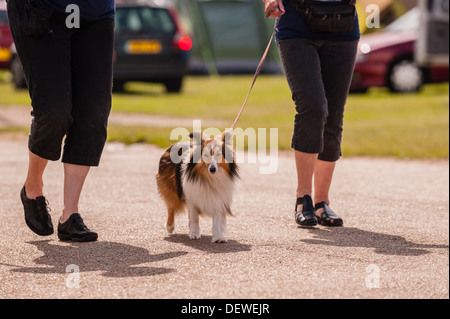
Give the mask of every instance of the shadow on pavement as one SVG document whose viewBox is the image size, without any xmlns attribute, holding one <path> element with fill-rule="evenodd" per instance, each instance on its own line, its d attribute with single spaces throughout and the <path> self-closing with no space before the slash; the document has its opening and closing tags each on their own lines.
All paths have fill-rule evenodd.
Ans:
<svg viewBox="0 0 450 319">
<path fill-rule="evenodd" d="M 67 246 L 63 245 L 52 245 L 50 240 L 28 242 L 44 253 L 44 255 L 34 260 L 37 265 L 49 266 L 51 267 L 19 267 L 11 270 L 15 272 L 23 272 L 47 274 L 56 273 L 66 273 L 66 268 L 69 264 L 78 266 L 80 272 L 103 271 L 103 276 L 112 277 L 126 277 L 149 276 L 159 275 L 174 272 L 176 269 L 156 267 L 136 266 L 141 264 L 175 258 L 188 253 L 182 251 L 151 255 L 148 250 L 127 244 L 112 242 L 104 242 L 100 241 L 85 243 L 71 243 Z"/>
<path fill-rule="evenodd" d="M 203 236 L 198 240 L 191 240 L 187 234 L 173 234 L 163 239 L 172 243 L 178 243 L 203 251 L 210 253 L 229 253 L 245 251 L 250 251 L 251 245 L 246 244 L 242 244 L 236 241 L 230 240 L 226 243 L 211 243 L 212 236 Z"/>
<path fill-rule="evenodd" d="M 351 247 L 374 248 L 376 253 L 386 255 L 411 256 L 418 256 L 431 253 L 427 248 L 437 248 L 448 249 L 449 245 L 420 244 L 411 242 L 400 236 L 379 233 L 353 228 L 342 227 L 336 228 L 329 227 L 325 229 L 319 228 L 314 228 L 308 229 L 313 235 L 315 239 L 303 239 L 302 242 L 310 244 L 326 245 L 340 247 Z"/>
</svg>

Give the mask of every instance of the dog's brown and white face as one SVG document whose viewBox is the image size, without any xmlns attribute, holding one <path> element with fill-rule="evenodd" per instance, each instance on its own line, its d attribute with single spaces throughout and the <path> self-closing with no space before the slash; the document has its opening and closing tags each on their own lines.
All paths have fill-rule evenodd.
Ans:
<svg viewBox="0 0 450 319">
<path fill-rule="evenodd" d="M 195 132 L 190 135 L 193 141 L 194 148 L 195 148 L 191 155 L 188 166 L 189 173 L 195 176 L 201 175 L 204 178 L 208 178 L 213 175 L 222 170 L 233 180 L 237 175 L 237 166 L 235 162 L 235 155 L 233 149 L 232 133 L 225 132 L 216 138 L 210 139 L 206 137 L 200 132 Z"/>
</svg>

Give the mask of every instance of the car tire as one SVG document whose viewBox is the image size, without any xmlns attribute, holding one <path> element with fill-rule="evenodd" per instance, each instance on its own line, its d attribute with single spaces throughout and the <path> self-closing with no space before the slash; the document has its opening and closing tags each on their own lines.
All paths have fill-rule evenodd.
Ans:
<svg viewBox="0 0 450 319">
<path fill-rule="evenodd" d="M 166 87 L 166 91 L 169 93 L 180 93 L 182 89 L 183 79 L 181 78 L 174 78 L 176 79 L 171 79 L 164 82 L 164 86 Z"/>
<path fill-rule="evenodd" d="M 391 92 L 402 93 L 410 93 L 419 91 L 422 86 L 424 82 L 424 73 L 422 69 L 411 59 L 405 59 L 398 61 L 392 66 L 388 75 L 388 86 Z"/>
<path fill-rule="evenodd" d="M 10 63 L 10 68 L 12 76 L 12 80 L 15 88 L 18 89 L 26 89 L 27 85 L 25 76 L 21 62 L 18 56 L 13 56 Z"/>
</svg>

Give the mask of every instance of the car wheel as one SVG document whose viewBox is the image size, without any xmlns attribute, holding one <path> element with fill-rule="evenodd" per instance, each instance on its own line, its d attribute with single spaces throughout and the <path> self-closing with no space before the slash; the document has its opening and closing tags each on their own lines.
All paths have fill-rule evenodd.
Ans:
<svg viewBox="0 0 450 319">
<path fill-rule="evenodd" d="M 11 61 L 10 68 L 11 70 L 13 83 L 16 89 L 26 89 L 27 87 L 25 76 L 22 65 L 19 58 L 17 56 L 13 57 Z"/>
<path fill-rule="evenodd" d="M 388 87 L 392 92 L 407 93 L 415 92 L 419 91 L 424 82 L 424 76 L 423 72 L 419 66 L 413 61 L 408 59 L 409 60 L 402 60 L 394 64 L 390 71 L 388 79 Z"/>
<path fill-rule="evenodd" d="M 182 78 L 175 78 L 177 79 L 172 79 L 165 82 L 164 83 L 167 92 L 170 93 L 177 93 L 181 92 L 183 80 Z"/>
</svg>

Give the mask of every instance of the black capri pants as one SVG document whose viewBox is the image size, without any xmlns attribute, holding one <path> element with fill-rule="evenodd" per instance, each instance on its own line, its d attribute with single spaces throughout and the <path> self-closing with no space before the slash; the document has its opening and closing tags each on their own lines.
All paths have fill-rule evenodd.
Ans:
<svg viewBox="0 0 450 319">
<path fill-rule="evenodd" d="M 31 98 L 33 119 L 31 124 L 28 147 L 31 152 L 43 158 L 54 161 L 61 157 L 62 142 L 65 136 L 62 161 L 66 163 L 87 166 L 98 166 L 107 136 L 107 123 L 111 108 L 113 47 L 114 43 L 114 20 L 106 19 L 95 21 L 81 21 L 81 27 L 77 29 L 68 29 L 65 24 L 65 16 L 55 12 L 49 21 L 54 33 L 38 37 L 27 36 L 22 32 L 20 19 L 24 5 L 24 0 L 8 0 L 8 14 L 12 33 L 18 54 L 22 63 Z"/>
<path fill-rule="evenodd" d="M 341 41 L 300 39 L 279 40 L 277 44 L 285 72 L 292 94 L 292 98 L 295 103 L 297 113 L 295 117 L 292 141 L 292 148 L 297 151 L 314 154 L 319 153 L 319 159 L 323 161 L 334 162 L 340 158 L 343 129 L 344 110 L 348 95 L 354 68 L 357 50 L 358 40 L 352 41 Z"/>
</svg>

